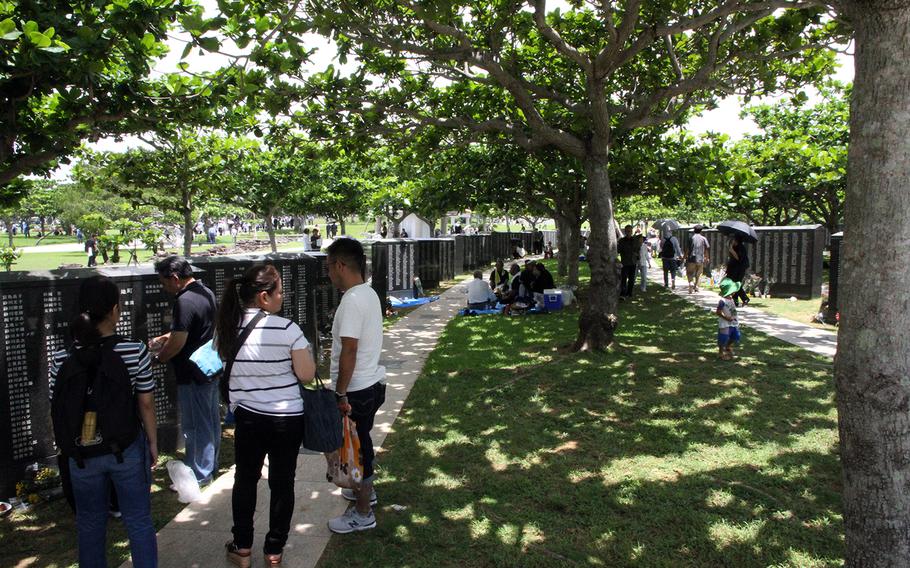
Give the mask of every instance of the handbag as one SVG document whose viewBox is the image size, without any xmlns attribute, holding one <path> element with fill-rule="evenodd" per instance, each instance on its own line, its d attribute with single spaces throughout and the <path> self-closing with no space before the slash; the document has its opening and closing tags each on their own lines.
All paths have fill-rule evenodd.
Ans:
<svg viewBox="0 0 910 568">
<path fill-rule="evenodd" d="M 199 369 L 203 374 L 211 380 L 215 379 L 223 372 L 224 366 L 217 351 L 214 346 L 214 339 L 210 339 L 191 354 L 189 358 Z"/>
<path fill-rule="evenodd" d="M 342 418 L 343 440 L 342 447 L 336 451 L 326 455 L 327 463 L 327 471 L 326 476 L 327 480 L 342 488 L 354 489 L 359 488 L 363 480 L 363 471 L 361 462 L 359 438 L 356 431 L 355 423 L 347 415 Z"/>
<path fill-rule="evenodd" d="M 325 453 L 336 452 L 343 444 L 342 420 L 334 392 L 328 388 L 317 373 L 314 388 L 310 388 L 305 385 L 300 385 L 301 396 L 304 403 L 304 435 L 303 446 L 308 450 Z"/>
<path fill-rule="evenodd" d="M 224 369 L 223 363 L 214 345 L 214 339 L 212 338 L 194 350 L 192 354 L 189 356 L 189 360 L 194 363 L 203 376 L 201 377 L 194 377 L 194 381 L 198 384 L 208 384 L 217 379 Z M 214 301 L 208 297 L 213 312 L 217 311 Z"/>
<path fill-rule="evenodd" d="M 225 363 L 224 371 L 220 378 L 219 390 L 223 401 L 228 404 L 230 403 L 229 394 L 229 386 L 230 374 L 235 360 L 238 354 L 240 349 L 248 338 L 259 321 L 265 317 L 266 313 L 260 310 L 245 327 L 240 337 L 232 355 Z"/>
</svg>

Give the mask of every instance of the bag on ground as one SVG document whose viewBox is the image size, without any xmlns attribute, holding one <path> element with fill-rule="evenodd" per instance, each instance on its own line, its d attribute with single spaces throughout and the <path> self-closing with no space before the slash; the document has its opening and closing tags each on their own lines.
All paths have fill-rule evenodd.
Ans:
<svg viewBox="0 0 910 568">
<path fill-rule="evenodd" d="M 308 450 L 325 453 L 336 452 L 343 444 L 342 420 L 338 408 L 334 392 L 325 386 L 324 382 L 317 375 L 314 388 L 309 388 L 303 385 L 300 387 L 304 405 L 304 437 L 303 446 Z"/>
<path fill-rule="evenodd" d="M 169 460 L 166 465 L 168 473 L 173 483 L 174 488 L 178 494 L 177 499 L 182 503 L 188 503 L 200 500 L 202 494 L 198 482 L 192 469 L 179 460 Z"/>
<path fill-rule="evenodd" d="M 348 416 L 342 418 L 343 428 L 343 445 L 337 451 L 326 454 L 327 464 L 327 471 L 326 476 L 327 480 L 342 488 L 354 489 L 360 487 L 363 477 L 363 472 L 361 460 L 359 438 L 356 431 L 355 424 Z"/>
<path fill-rule="evenodd" d="M 113 348 L 123 339 L 118 336 L 112 336 L 103 342 L 78 349 L 73 348 L 58 372 L 54 386 L 51 404 L 53 428 L 57 446 L 64 456 L 73 458 L 80 462 L 84 459 L 111 454 L 118 456 L 137 439 L 140 429 L 140 424 L 129 371 L 121 356 Z"/>
</svg>

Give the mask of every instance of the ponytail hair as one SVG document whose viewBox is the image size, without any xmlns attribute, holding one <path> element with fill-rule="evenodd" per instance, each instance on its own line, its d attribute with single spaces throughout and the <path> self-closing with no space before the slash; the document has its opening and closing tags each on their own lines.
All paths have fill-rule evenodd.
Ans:
<svg viewBox="0 0 910 568">
<path fill-rule="evenodd" d="M 224 290 L 217 312 L 215 334 L 215 345 L 221 360 L 227 360 L 235 353 L 239 336 L 238 328 L 241 324 L 244 308 L 255 306 L 256 296 L 263 291 L 271 294 L 277 287 L 281 279 L 280 275 L 274 266 L 259 264 L 251 267 L 242 276 L 231 279 Z"/>
<path fill-rule="evenodd" d="M 98 342 L 101 337 L 97 327 L 119 303 L 120 297 L 119 287 L 110 279 L 101 275 L 96 275 L 84 280 L 80 286 L 78 304 L 79 314 L 70 322 L 70 332 L 73 339 L 80 344 L 85 345 Z"/>
</svg>

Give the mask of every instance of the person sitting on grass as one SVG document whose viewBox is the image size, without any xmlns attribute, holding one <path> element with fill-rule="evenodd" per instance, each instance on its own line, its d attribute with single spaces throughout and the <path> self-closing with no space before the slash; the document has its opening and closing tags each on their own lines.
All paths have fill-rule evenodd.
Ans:
<svg viewBox="0 0 910 568">
<path fill-rule="evenodd" d="M 466 290 L 467 296 L 467 306 L 469 309 L 482 310 L 495 306 L 497 298 L 491 289 L 488 283 L 484 280 L 482 271 L 476 270 L 473 274 L 474 278 L 468 282 Z"/>
<path fill-rule="evenodd" d="M 724 360 L 731 360 L 733 356 L 733 344 L 739 342 L 741 337 L 738 325 L 737 310 L 733 298 L 740 288 L 740 284 L 728 278 L 724 278 L 719 285 L 722 298 L 718 304 L 715 312 L 718 317 L 718 345 L 720 358 Z"/>
<path fill-rule="evenodd" d="M 499 293 L 505 292 L 509 288 L 510 279 L 509 272 L 504 268 L 504 264 L 502 260 L 497 260 L 494 269 L 491 273 L 489 278 L 490 286 L 493 290 Z"/>
</svg>

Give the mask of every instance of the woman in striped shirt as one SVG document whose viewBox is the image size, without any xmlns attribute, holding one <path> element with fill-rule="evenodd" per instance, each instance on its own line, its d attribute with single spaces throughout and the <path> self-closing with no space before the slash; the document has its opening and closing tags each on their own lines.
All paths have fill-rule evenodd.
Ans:
<svg viewBox="0 0 910 568">
<path fill-rule="evenodd" d="M 269 486 L 271 491 L 269 529 L 264 545 L 266 566 L 280 565 L 283 547 L 287 541 L 294 504 L 294 482 L 298 455 L 303 435 L 303 404 L 298 384 L 311 381 L 316 373 L 308 342 L 297 323 L 273 314 L 281 310 L 283 295 L 281 277 L 272 265 L 256 265 L 228 284 L 219 307 L 215 331 L 217 348 L 222 360 L 229 360 L 237 350 L 229 380 L 230 406 L 235 415 L 235 477 L 232 498 L 233 522 L 233 540 L 226 545 L 228 559 L 241 568 L 250 567 L 257 487 L 265 457 L 269 457 Z M 238 349 L 239 337 L 248 323 L 260 312 L 267 314 L 259 320 L 245 342 Z"/>
<path fill-rule="evenodd" d="M 52 402 L 60 389 L 64 392 L 73 372 L 69 365 L 79 364 L 82 356 L 90 357 L 93 350 L 111 349 L 123 360 L 136 404 L 135 420 L 141 424 L 135 439 L 118 454 L 109 453 L 79 460 L 69 457 L 66 462 L 74 495 L 77 518 L 79 566 L 86 568 L 106 568 L 106 531 L 111 484 L 116 491 L 123 521 L 127 528 L 133 565 L 138 568 L 153 568 L 157 566 L 157 544 L 150 508 L 151 469 L 157 463 L 157 443 L 154 392 L 155 383 L 150 370 L 150 359 L 144 343 L 128 341 L 114 334 L 121 317 L 119 288 L 115 282 L 101 275 L 83 280 L 79 293 L 79 313 L 69 325 L 75 343 L 70 350 L 60 351 L 53 355 L 49 371 Z M 110 408 L 97 408 L 100 424 L 102 412 L 108 413 Z M 102 440 L 108 438 L 100 425 Z M 114 381 L 117 377 L 103 375 L 108 380 Z M 90 445 L 76 443 L 87 449 Z"/>
</svg>

